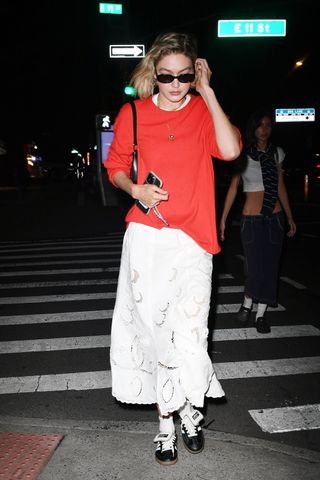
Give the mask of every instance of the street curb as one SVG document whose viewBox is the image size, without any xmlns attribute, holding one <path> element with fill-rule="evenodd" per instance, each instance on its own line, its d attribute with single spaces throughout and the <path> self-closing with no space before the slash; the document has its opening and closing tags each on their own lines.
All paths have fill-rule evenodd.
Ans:
<svg viewBox="0 0 320 480">
<path fill-rule="evenodd" d="M 36 431 L 39 429 L 49 431 L 53 430 L 56 434 L 58 429 L 66 434 L 76 431 L 96 431 L 108 433 L 112 432 L 125 433 L 146 434 L 155 435 L 158 431 L 158 423 L 154 422 L 111 421 L 102 422 L 100 421 L 82 421 L 66 419 L 61 420 L 55 419 L 30 418 L 26 417 L 0 416 L 0 431 L 14 431 L 18 428 L 28 429 L 28 431 Z M 320 452 L 303 448 L 290 446 L 273 441 L 265 440 L 253 437 L 247 437 L 239 435 L 205 429 L 205 434 L 206 438 L 215 441 L 226 443 L 232 443 L 243 446 L 250 446 L 260 449 L 278 453 L 303 460 L 310 463 L 320 463 Z"/>
</svg>

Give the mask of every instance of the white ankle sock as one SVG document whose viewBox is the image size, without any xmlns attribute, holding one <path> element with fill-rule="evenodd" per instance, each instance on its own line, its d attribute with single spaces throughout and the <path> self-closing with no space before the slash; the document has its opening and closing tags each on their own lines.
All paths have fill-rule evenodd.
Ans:
<svg viewBox="0 0 320 480">
<path fill-rule="evenodd" d="M 246 308 L 251 308 L 252 306 L 252 302 L 253 304 L 252 298 L 245 296 L 244 297 L 243 306 Z"/>
<path fill-rule="evenodd" d="M 267 307 L 267 304 L 262 303 L 258 303 L 256 317 L 256 319 L 262 317 L 263 317 Z"/>
<path fill-rule="evenodd" d="M 185 415 L 189 415 L 191 417 L 195 410 L 194 409 L 189 401 L 185 401 L 187 402 L 179 409 L 178 414 L 182 420 Z"/>
<path fill-rule="evenodd" d="M 175 430 L 173 419 L 173 416 L 171 415 L 167 417 L 163 417 L 159 416 L 159 431 L 162 433 L 173 433 Z"/>
</svg>

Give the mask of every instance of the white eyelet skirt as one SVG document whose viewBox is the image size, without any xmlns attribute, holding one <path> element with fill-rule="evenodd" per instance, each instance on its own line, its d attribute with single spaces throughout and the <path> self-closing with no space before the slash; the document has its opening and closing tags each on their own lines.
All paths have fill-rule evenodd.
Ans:
<svg viewBox="0 0 320 480">
<path fill-rule="evenodd" d="M 168 228 L 158 229 L 131 222 L 126 231 L 124 238 L 116 301 L 112 322 L 110 358 L 112 374 L 112 395 L 122 402 L 137 404 L 150 404 L 157 403 L 162 415 L 177 411 L 188 399 L 195 407 L 203 407 L 205 397 L 224 397 L 224 392 L 215 374 L 213 366 L 207 351 L 207 341 L 208 331 L 207 324 L 211 295 L 212 255 L 203 250 L 193 239 L 180 230 Z"/>
</svg>

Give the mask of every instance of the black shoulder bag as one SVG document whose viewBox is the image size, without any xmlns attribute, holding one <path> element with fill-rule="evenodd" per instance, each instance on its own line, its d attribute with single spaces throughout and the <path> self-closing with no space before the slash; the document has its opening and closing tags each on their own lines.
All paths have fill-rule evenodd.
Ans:
<svg viewBox="0 0 320 480">
<path fill-rule="evenodd" d="M 133 121 L 133 144 L 132 161 L 131 172 L 130 176 L 133 182 L 137 184 L 138 174 L 138 159 L 137 138 L 137 116 L 135 104 L 133 100 L 130 103 L 132 109 Z"/>
</svg>

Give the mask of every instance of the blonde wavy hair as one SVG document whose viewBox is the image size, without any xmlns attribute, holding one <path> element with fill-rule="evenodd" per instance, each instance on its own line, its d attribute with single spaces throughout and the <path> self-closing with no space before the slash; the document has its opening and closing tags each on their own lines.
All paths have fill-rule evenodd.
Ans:
<svg viewBox="0 0 320 480">
<path fill-rule="evenodd" d="M 135 88 L 135 96 L 143 99 L 148 97 L 153 94 L 155 83 L 156 66 L 161 59 L 166 56 L 172 54 L 183 54 L 192 60 L 193 65 L 197 57 L 197 41 L 193 35 L 181 33 L 172 32 L 158 35 L 143 59 L 136 67 L 134 70 L 129 83 Z"/>
</svg>

